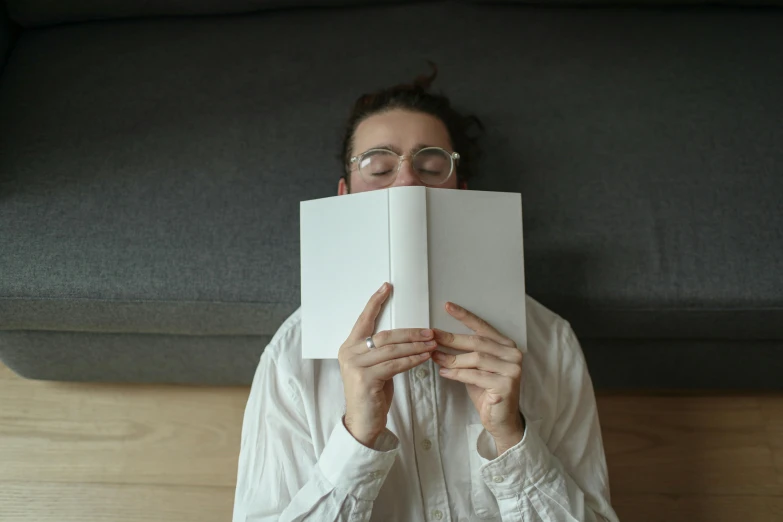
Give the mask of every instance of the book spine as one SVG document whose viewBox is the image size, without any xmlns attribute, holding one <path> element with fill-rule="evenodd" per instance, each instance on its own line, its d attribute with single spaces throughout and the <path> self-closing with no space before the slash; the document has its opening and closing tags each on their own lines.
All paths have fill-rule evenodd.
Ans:
<svg viewBox="0 0 783 522">
<path fill-rule="evenodd" d="M 390 281 L 393 285 L 393 292 L 390 303 L 392 328 L 425 328 L 430 326 L 429 301 L 429 281 L 427 223 L 427 203 L 425 187 L 400 187 L 389 190 L 389 225 Z"/>
</svg>

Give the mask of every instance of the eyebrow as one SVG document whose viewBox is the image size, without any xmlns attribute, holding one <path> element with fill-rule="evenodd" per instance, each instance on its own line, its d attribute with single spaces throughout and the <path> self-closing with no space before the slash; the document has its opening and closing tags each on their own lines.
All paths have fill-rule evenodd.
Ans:
<svg viewBox="0 0 783 522">
<path fill-rule="evenodd" d="M 384 149 L 392 151 L 399 155 L 402 155 L 400 148 L 394 145 L 390 144 L 381 144 L 370 148 L 373 149 Z M 434 147 L 434 145 L 431 145 L 419 143 L 410 149 L 409 153 L 414 153 L 419 151 L 425 148 Z"/>
</svg>

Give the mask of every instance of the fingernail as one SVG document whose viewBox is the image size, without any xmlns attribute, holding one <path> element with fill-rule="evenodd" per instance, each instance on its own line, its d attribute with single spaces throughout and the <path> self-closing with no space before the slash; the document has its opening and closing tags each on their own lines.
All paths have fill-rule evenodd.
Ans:
<svg viewBox="0 0 783 522">
<path fill-rule="evenodd" d="M 449 311 L 455 311 L 457 310 L 457 306 L 454 303 L 448 302 L 446 306 Z"/>
<path fill-rule="evenodd" d="M 425 343 L 425 346 L 429 347 L 433 347 L 437 345 L 438 344 L 434 341 L 429 341 Z"/>
<path fill-rule="evenodd" d="M 432 335 L 432 330 L 428 329 L 425 329 L 421 330 L 420 334 L 425 337 L 428 337 Z"/>
<path fill-rule="evenodd" d="M 439 370 L 439 374 L 444 375 L 448 374 L 449 373 L 449 369 L 445 368 L 442 368 Z"/>
<path fill-rule="evenodd" d="M 378 293 L 382 293 L 386 290 L 387 284 L 385 283 L 384 282 L 378 291 Z"/>
</svg>

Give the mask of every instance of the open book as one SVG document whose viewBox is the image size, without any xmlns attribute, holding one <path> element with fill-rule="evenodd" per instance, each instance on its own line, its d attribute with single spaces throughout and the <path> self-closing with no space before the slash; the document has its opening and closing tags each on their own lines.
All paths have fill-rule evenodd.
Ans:
<svg viewBox="0 0 783 522">
<path fill-rule="evenodd" d="M 522 350 L 526 350 L 525 298 L 521 201 L 520 194 L 411 187 L 397 187 L 387 189 L 302 202 L 300 206 L 301 228 L 302 356 L 309 359 L 335 358 L 370 297 L 385 281 L 393 284 L 393 290 L 376 324 L 376 331 L 398 328 L 437 328 L 456 333 L 472 332 L 445 311 L 445 302 L 451 301 L 475 313 L 515 342 Z"/>
</svg>

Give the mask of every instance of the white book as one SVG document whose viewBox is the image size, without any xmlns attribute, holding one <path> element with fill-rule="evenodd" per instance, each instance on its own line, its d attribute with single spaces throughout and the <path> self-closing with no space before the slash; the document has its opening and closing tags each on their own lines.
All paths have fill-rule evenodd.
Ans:
<svg viewBox="0 0 783 522">
<path fill-rule="evenodd" d="M 472 332 L 445 311 L 445 302 L 450 301 L 464 307 L 484 319 L 526 351 L 525 297 L 521 198 L 520 194 L 418 187 L 397 187 L 388 189 L 300 202 L 302 334 L 302 357 L 306 359 L 336 358 L 340 347 L 347 338 L 370 297 L 385 281 L 393 284 L 393 290 L 376 324 L 376 331 L 400 328 L 436 328 L 456 333 Z"/>
</svg>

